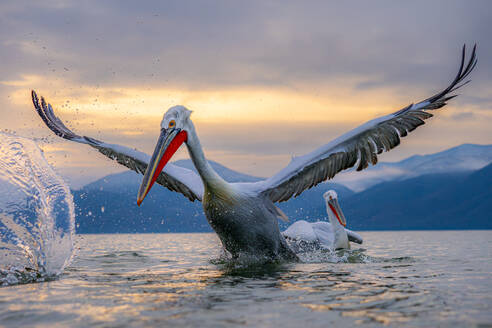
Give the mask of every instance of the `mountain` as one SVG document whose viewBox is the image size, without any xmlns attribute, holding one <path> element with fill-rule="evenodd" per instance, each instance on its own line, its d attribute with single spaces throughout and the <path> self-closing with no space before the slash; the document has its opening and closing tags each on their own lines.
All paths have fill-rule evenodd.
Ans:
<svg viewBox="0 0 492 328">
<path fill-rule="evenodd" d="M 408 171 L 419 171 L 423 174 L 452 172 L 467 171 L 480 169 L 492 162 L 492 145 L 484 145 L 464 144 L 438 153 L 427 155 L 415 155 L 408 158 L 397 163 L 388 163 L 388 165 L 398 166 L 407 170 Z"/>
<path fill-rule="evenodd" d="M 73 191 L 77 217 L 77 233 L 104 233 L 161 232 L 203 232 L 212 231 L 204 216 L 201 203 L 197 201 L 192 203 L 179 193 L 172 192 L 157 184 L 148 195 L 140 207 L 136 207 L 136 194 L 141 182 L 142 176 L 132 171 L 128 171 L 110 175 L 87 185 L 81 189 Z M 294 221 L 301 218 L 318 218 L 326 215 L 325 209 L 311 204 L 323 204 L 322 194 L 329 188 L 336 190 L 341 197 L 349 197 L 353 194 L 351 190 L 341 185 L 323 183 L 305 192 L 300 196 L 278 206 Z M 212 167 L 228 182 L 253 182 L 261 180 L 260 178 L 239 173 L 210 160 Z M 174 163 L 174 164 L 195 170 L 190 160 L 181 160 Z"/>
<path fill-rule="evenodd" d="M 214 170 L 220 174 L 222 178 L 229 182 L 256 182 L 264 179 L 262 178 L 253 176 L 241 173 L 230 169 L 218 163 L 213 161 L 208 161 Z M 196 170 L 191 160 L 178 160 L 173 164 L 192 170 L 196 172 Z"/>
<path fill-rule="evenodd" d="M 436 154 L 420 156 L 413 156 L 397 163 L 381 163 L 371 170 L 375 170 L 379 165 L 383 166 L 381 173 L 390 168 L 403 173 L 388 177 L 382 176 L 375 179 L 393 179 L 375 184 L 360 192 L 355 193 L 343 185 L 330 182 L 321 184 L 286 202 L 278 204 L 292 222 L 301 219 L 313 221 L 326 217 L 326 211 L 322 195 L 329 188 L 337 191 L 350 228 L 357 230 L 424 229 L 492 229 L 491 215 L 492 211 L 492 168 L 491 164 L 473 172 L 472 169 L 483 166 L 484 162 L 492 163 L 491 146 L 463 145 Z M 77 233 L 91 233 L 174 232 L 203 232 L 212 230 L 204 216 L 200 201 L 190 202 L 183 196 L 156 185 L 140 207 L 136 206 L 136 195 L 143 176 L 131 171 L 109 175 L 78 190 L 73 191 L 76 207 Z M 262 179 L 233 171 L 215 162 L 211 162 L 212 167 L 229 182 L 246 181 L 254 182 Z M 182 160 L 174 163 L 194 170 L 190 160 Z M 285 228 L 288 224 L 280 222 L 281 227 Z"/>
<path fill-rule="evenodd" d="M 426 155 L 416 155 L 395 163 L 382 162 L 361 172 L 349 171 L 341 175 L 335 176 L 334 182 L 342 184 L 355 191 L 361 191 L 379 183 L 386 181 L 402 180 L 423 175 L 440 173 L 469 172 L 480 169 L 492 162 L 492 145 L 463 144 L 438 153 Z"/>
<path fill-rule="evenodd" d="M 76 229 L 78 233 L 123 233 L 146 232 L 178 232 L 207 231 L 211 230 L 203 215 L 201 203 L 197 202 L 192 203 L 179 193 L 172 192 L 162 187 L 155 186 L 139 208 L 136 204 L 136 193 L 139 187 L 141 176 L 133 172 L 124 172 L 97 181 L 87 187 L 73 191 L 74 200 L 76 207 Z M 111 185 L 113 180 L 118 180 L 118 188 Z M 127 183 L 123 183 L 120 179 L 127 179 Z"/>
<path fill-rule="evenodd" d="M 471 173 L 461 172 L 451 173 L 429 174 L 409 179 L 382 183 L 354 195 L 343 202 L 343 207 L 351 228 L 357 230 L 446 229 L 492 229 L 492 163 L 484 168 Z"/>
</svg>

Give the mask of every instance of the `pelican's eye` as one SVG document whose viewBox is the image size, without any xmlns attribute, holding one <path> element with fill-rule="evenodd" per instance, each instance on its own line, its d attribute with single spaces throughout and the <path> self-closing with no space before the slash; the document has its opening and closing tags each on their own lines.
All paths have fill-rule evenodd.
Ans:
<svg viewBox="0 0 492 328">
<path fill-rule="evenodd" d="M 176 123 L 175 120 L 171 120 L 169 123 L 168 127 L 171 128 L 175 127 Z"/>
</svg>

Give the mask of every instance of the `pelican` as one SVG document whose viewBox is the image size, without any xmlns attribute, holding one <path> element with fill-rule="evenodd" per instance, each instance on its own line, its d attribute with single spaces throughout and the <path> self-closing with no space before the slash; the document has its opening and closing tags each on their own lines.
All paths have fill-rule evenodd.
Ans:
<svg viewBox="0 0 492 328">
<path fill-rule="evenodd" d="M 320 249 L 328 249 L 332 250 L 345 249 L 350 249 L 350 241 L 362 244 L 363 240 L 358 234 L 350 230 L 346 229 L 346 219 L 338 201 L 338 194 L 333 190 L 329 190 L 322 195 L 325 201 L 329 222 L 321 221 L 310 223 L 304 220 L 299 220 L 294 223 L 287 229 L 283 232 L 284 237 L 290 242 L 291 248 L 296 248 L 295 253 L 305 250 Z"/>
<path fill-rule="evenodd" d="M 261 181 L 252 183 L 228 183 L 213 169 L 206 159 L 188 109 L 183 106 L 174 106 L 166 111 L 160 125 L 160 134 L 152 156 L 120 145 L 107 143 L 85 136 L 78 135 L 65 126 L 63 122 L 55 115 L 51 105 L 32 91 L 32 100 L 35 108 L 46 125 L 57 135 L 63 138 L 93 147 L 103 154 L 134 171 L 144 175 L 137 197 L 137 204 L 141 204 L 155 182 L 173 191 L 181 193 L 191 201 L 201 201 L 206 218 L 219 237 L 225 249 L 234 257 L 244 254 L 248 254 L 261 258 L 280 260 L 297 260 L 295 253 L 290 249 L 280 231 L 277 218 L 287 219 L 285 215 L 274 203 L 285 201 L 322 182 L 332 178 L 339 172 L 354 167 L 359 171 L 377 163 L 379 154 L 392 149 L 400 144 L 400 138 L 405 137 L 432 116 L 431 112 L 446 105 L 447 101 L 455 97 L 451 93 L 469 82 L 465 80 L 477 63 L 475 45 L 468 60 L 465 65 L 466 49 L 463 45 L 460 67 L 456 76 L 449 86 L 440 92 L 422 101 L 405 107 L 391 114 L 374 119 L 354 129 L 313 151 L 305 155 L 293 159 L 287 166 L 271 177 Z M 184 142 L 197 172 L 168 163 L 173 155 Z"/>
</svg>

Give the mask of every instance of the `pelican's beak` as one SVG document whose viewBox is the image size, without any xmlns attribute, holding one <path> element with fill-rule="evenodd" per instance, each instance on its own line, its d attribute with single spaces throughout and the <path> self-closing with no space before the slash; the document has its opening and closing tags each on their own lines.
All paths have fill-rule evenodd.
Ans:
<svg viewBox="0 0 492 328">
<path fill-rule="evenodd" d="M 158 139 L 154 152 L 147 168 L 138 193 L 137 201 L 138 207 L 141 204 L 160 174 L 164 167 L 178 149 L 187 139 L 187 133 L 183 130 L 175 128 L 170 128 L 168 129 L 161 129 L 161 133 Z"/>
<path fill-rule="evenodd" d="M 333 198 L 328 201 L 328 204 L 331 210 L 334 214 L 338 220 L 340 224 L 344 227 L 346 227 L 346 220 L 342 210 L 338 202 L 337 198 Z"/>
</svg>

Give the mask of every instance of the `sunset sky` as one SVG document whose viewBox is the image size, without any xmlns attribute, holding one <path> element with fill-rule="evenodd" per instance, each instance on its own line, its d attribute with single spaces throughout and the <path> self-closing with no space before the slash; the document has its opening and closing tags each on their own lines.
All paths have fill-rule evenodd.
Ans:
<svg viewBox="0 0 492 328">
<path fill-rule="evenodd" d="M 491 144 L 492 137 L 492 1 L 352 1 L 348 2 L 254 1 L 55 1 L 5 1 L 0 4 L 0 130 L 38 139 L 49 160 L 75 188 L 106 174 L 125 170 L 88 147 L 68 142 L 54 136 L 43 124 L 30 103 L 30 90 L 35 89 L 52 104 L 56 112 L 78 133 L 113 143 L 119 143 L 151 153 L 154 147 L 163 113 L 172 105 L 183 104 L 193 111 L 192 118 L 208 157 L 233 169 L 259 176 L 268 176 L 285 166 L 293 155 L 302 155 L 365 121 L 424 99 L 447 86 L 458 70 L 462 43 L 478 44 L 478 64 L 471 76 L 473 82 L 459 91 L 460 96 L 410 136 L 404 139 L 401 146 L 382 157 L 382 161 L 393 161 L 415 154 L 431 153 L 464 143 Z M 188 158 L 184 147 L 176 154 L 176 159 Z"/>
</svg>

